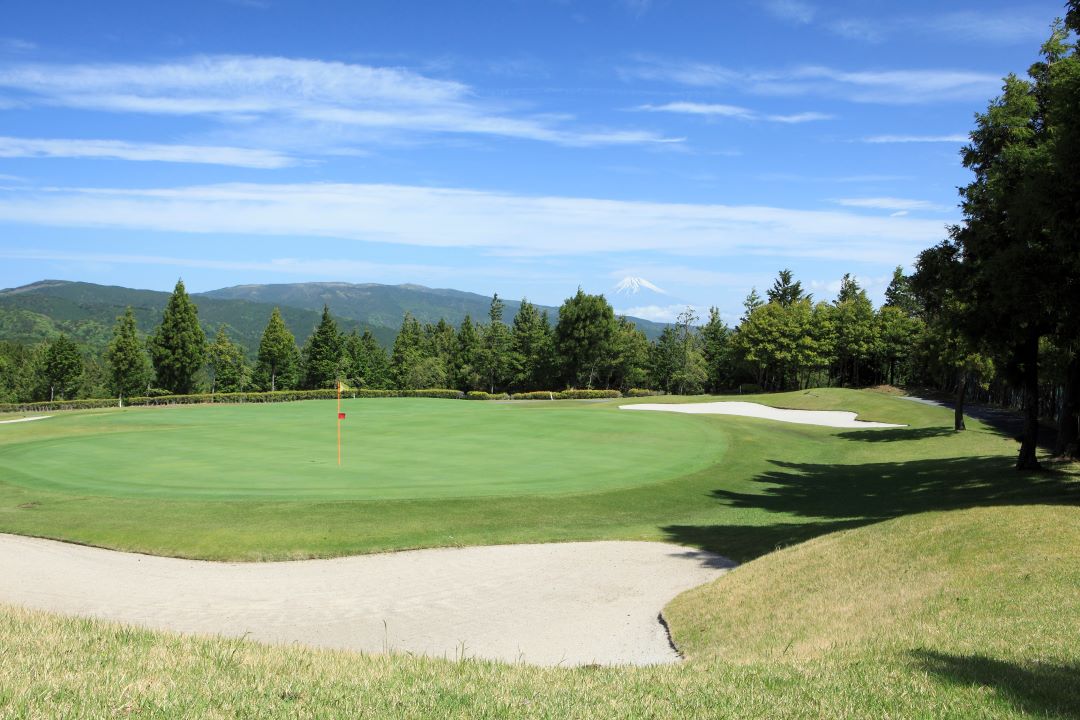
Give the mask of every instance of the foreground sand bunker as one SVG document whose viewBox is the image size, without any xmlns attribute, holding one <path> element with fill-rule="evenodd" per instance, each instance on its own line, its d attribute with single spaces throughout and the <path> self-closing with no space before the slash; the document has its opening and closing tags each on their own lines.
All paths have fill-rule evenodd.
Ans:
<svg viewBox="0 0 1080 720">
<path fill-rule="evenodd" d="M 471 657 L 549 665 L 666 663 L 679 659 L 657 617 L 662 607 L 678 593 L 716 578 L 733 565 L 724 558 L 670 544 L 642 542 L 598 542 L 435 549 L 322 560 L 266 563 L 216 563 L 132 554 L 19 536 L 0 535 L 0 602 L 175 631 L 249 637 L 258 641 L 342 648 L 371 652 L 396 651 L 450 658 Z"/>
<path fill-rule="evenodd" d="M 728 402 L 693 403 L 685 404 L 664 404 L 650 403 L 626 405 L 619 406 L 623 410 L 646 410 L 695 414 L 711 414 L 745 416 L 798 424 L 805 424 L 839 428 L 897 428 L 906 426 L 894 424 L 860 421 L 856 419 L 857 414 L 853 412 L 796 410 L 775 408 L 755 403 L 733 401 Z"/>
</svg>

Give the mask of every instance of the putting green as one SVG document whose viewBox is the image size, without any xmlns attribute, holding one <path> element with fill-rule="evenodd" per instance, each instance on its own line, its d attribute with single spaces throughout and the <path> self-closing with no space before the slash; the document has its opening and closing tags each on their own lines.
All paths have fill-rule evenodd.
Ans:
<svg viewBox="0 0 1080 720">
<path fill-rule="evenodd" d="M 57 416 L 38 422 L 7 425 L 0 434 L 0 474 L 17 486 L 81 496 L 148 497 L 177 499 L 356 500 L 561 494 L 602 491 L 659 482 L 690 474 L 716 463 L 726 448 L 725 436 L 716 425 L 696 418 L 644 413 L 620 413 L 604 407 L 560 404 L 502 404 L 416 399 L 343 401 L 343 466 L 336 466 L 335 404 L 321 401 L 258 405 L 230 405 L 141 408 Z"/>
</svg>

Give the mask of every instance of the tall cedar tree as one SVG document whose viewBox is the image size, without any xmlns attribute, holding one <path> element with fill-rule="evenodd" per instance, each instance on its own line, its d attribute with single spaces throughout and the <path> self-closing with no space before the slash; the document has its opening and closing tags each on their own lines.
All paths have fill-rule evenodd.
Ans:
<svg viewBox="0 0 1080 720">
<path fill-rule="evenodd" d="M 144 345 L 139 339 L 133 310 L 129 305 L 122 316 L 118 317 L 113 330 L 113 335 L 105 354 L 108 367 L 108 378 L 111 391 L 120 398 L 133 397 L 146 392 L 152 378 L 152 369 Z"/>
<path fill-rule="evenodd" d="M 344 339 L 329 311 L 328 306 L 324 305 L 321 319 L 306 343 L 303 352 L 304 387 L 310 389 L 333 388 L 343 376 Z"/>
<path fill-rule="evenodd" d="M 782 269 L 772 287 L 767 293 L 768 302 L 775 302 L 785 306 L 790 306 L 804 298 L 812 299 L 810 295 L 804 293 L 800 281 L 793 281 L 793 272 L 789 269 Z"/>
<path fill-rule="evenodd" d="M 374 389 L 390 389 L 392 385 L 389 359 L 385 350 L 368 329 L 360 336 L 355 330 L 346 338 L 347 374 L 349 383 L 356 387 Z"/>
<path fill-rule="evenodd" d="M 502 387 L 509 377 L 511 361 L 510 355 L 511 339 L 509 329 L 503 321 L 504 304 L 495 293 L 489 311 L 489 322 L 482 330 L 482 370 L 488 392 L 494 393 L 497 387 Z"/>
<path fill-rule="evenodd" d="M 424 347 L 425 339 L 422 327 L 417 319 L 410 313 L 406 312 L 403 318 L 402 325 L 396 337 L 391 358 L 391 369 L 396 387 L 403 390 L 418 389 L 421 385 L 421 380 L 427 376 L 422 364 L 426 355 Z"/>
<path fill-rule="evenodd" d="M 555 331 L 556 350 L 562 363 L 563 380 L 569 386 L 592 388 L 605 361 L 611 355 L 613 338 L 617 327 L 613 309 L 602 295 L 588 295 L 580 287 L 576 294 L 564 302 L 560 308 Z"/>
<path fill-rule="evenodd" d="M 535 306 L 524 298 L 511 326 L 511 382 L 515 391 L 521 391 L 551 389 L 550 385 L 553 362 L 553 345 L 552 330 L 546 313 L 540 313 Z"/>
<path fill-rule="evenodd" d="M 49 388 L 50 396 L 50 402 L 58 397 L 70 399 L 83 374 L 83 360 L 77 345 L 63 334 L 48 342 L 44 352 L 42 367 L 43 373 Z"/>
<path fill-rule="evenodd" d="M 482 350 L 481 336 L 472 320 L 467 313 L 457 333 L 457 346 L 454 365 L 454 382 L 457 388 L 465 391 L 478 390 L 483 386 L 483 377 L 481 369 L 482 362 L 481 358 Z"/>
<path fill-rule="evenodd" d="M 195 375 L 202 367 L 206 354 L 207 338 L 199 324 L 197 308 L 187 294 L 182 279 L 178 281 L 163 313 L 162 321 L 150 339 L 149 349 L 157 380 L 157 385 L 174 394 L 189 394 L 195 390 Z"/>
<path fill-rule="evenodd" d="M 299 360 L 299 355 L 294 336 L 285 324 L 277 307 L 275 306 L 261 338 L 257 358 L 257 362 L 254 375 L 257 386 L 265 390 L 273 391 L 294 388 L 297 381 Z"/>
<path fill-rule="evenodd" d="M 250 372 L 245 360 L 242 348 L 229 338 L 223 323 L 217 331 L 214 342 L 208 347 L 207 364 L 211 380 L 211 393 L 219 392 L 223 393 L 242 392 L 249 382 Z"/>
<path fill-rule="evenodd" d="M 702 346 L 708 377 L 706 385 L 706 390 L 711 393 L 718 393 L 723 388 L 730 383 L 731 370 L 730 365 L 730 343 L 731 331 L 721 319 L 719 311 L 716 307 L 710 307 L 708 320 L 705 325 L 701 328 Z"/>
</svg>

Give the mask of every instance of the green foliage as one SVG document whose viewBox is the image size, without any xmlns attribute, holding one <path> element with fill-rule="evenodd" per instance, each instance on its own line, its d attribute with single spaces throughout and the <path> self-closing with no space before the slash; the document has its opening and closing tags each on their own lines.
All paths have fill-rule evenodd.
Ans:
<svg viewBox="0 0 1080 720">
<path fill-rule="evenodd" d="M 385 349 L 368 330 L 361 336 L 354 331 L 345 338 L 346 376 L 349 384 L 357 387 L 379 389 L 389 389 L 392 384 L 389 359 Z"/>
<path fill-rule="evenodd" d="M 800 281 L 793 280 L 793 272 L 788 269 L 782 269 L 772 287 L 767 293 L 768 302 L 777 303 L 783 306 L 790 306 L 804 299 L 811 300 L 811 296 L 803 291 Z M 752 307 L 747 309 L 752 311 Z"/>
<path fill-rule="evenodd" d="M 735 373 L 731 344 L 732 332 L 721 319 L 719 311 L 716 307 L 710 307 L 708 320 L 701 330 L 701 347 L 707 375 L 706 390 L 713 393 L 719 392 L 723 387 L 730 387 L 731 380 Z"/>
<path fill-rule="evenodd" d="M 330 314 L 328 306 L 324 306 L 320 321 L 307 341 L 302 354 L 303 360 L 303 388 L 314 389 L 335 387 L 344 376 L 345 355 L 344 350 L 344 339 L 338 328 L 337 323 Z"/>
<path fill-rule="evenodd" d="M 496 387 L 504 386 L 511 380 L 512 366 L 512 358 L 510 353 L 512 345 L 510 330 L 503 321 L 504 304 L 496 293 L 493 297 L 489 311 L 489 323 L 481 329 L 480 369 L 490 393 L 494 393 Z"/>
<path fill-rule="evenodd" d="M 464 394 L 464 399 L 469 400 L 505 400 L 510 399 L 510 395 L 506 393 L 497 393 L 493 394 L 482 391 L 470 391 Z"/>
<path fill-rule="evenodd" d="M 71 396 L 81 380 L 83 373 L 83 361 L 78 346 L 63 334 L 47 343 L 42 358 L 40 367 L 44 381 L 49 388 L 49 399 L 53 400 L 58 396 L 62 398 Z"/>
<path fill-rule="evenodd" d="M 630 388 L 623 393 L 624 397 L 632 398 L 649 397 L 661 396 L 665 394 L 660 391 L 641 388 Z"/>
<path fill-rule="evenodd" d="M 482 350 L 480 334 L 470 316 L 466 315 L 457 334 L 457 346 L 455 355 L 453 376 L 456 386 L 465 390 L 473 390 L 480 389 L 484 383 L 481 368 L 481 358 Z"/>
<path fill-rule="evenodd" d="M 138 336 L 134 311 L 129 305 L 122 316 L 117 318 L 112 337 L 105 355 L 108 366 L 108 379 L 111 392 L 118 397 L 129 397 L 145 393 L 151 382 L 153 375 L 152 368 L 143 343 Z"/>
<path fill-rule="evenodd" d="M 250 381 L 250 370 L 245 361 L 242 349 L 229 338 L 224 325 L 219 327 L 214 341 L 209 347 L 207 357 L 207 365 L 211 381 L 211 393 L 219 392 L 226 393 L 241 392 L 245 390 Z"/>
<path fill-rule="evenodd" d="M 396 387 L 403 389 L 418 389 L 438 371 L 431 363 L 426 363 L 427 367 L 420 367 L 426 358 L 424 333 L 419 321 L 406 311 L 402 324 L 395 341 L 391 358 L 391 370 Z"/>
<path fill-rule="evenodd" d="M 581 385 L 591 388 L 599 377 L 604 363 L 612 355 L 612 345 L 617 326 L 613 309 L 602 295 L 588 295 L 580 287 L 574 296 L 566 300 L 559 309 L 558 320 L 555 329 L 555 344 L 557 353 L 562 365 L 562 376 L 565 383 L 572 386 Z"/>
<path fill-rule="evenodd" d="M 649 377 L 649 357 L 650 345 L 643 332 L 623 316 L 617 319 L 617 325 L 612 344 L 612 355 L 609 362 L 607 385 L 620 389 L 648 383 Z"/>
<path fill-rule="evenodd" d="M 299 381 L 300 359 L 294 336 L 285 324 L 279 309 L 274 307 L 260 341 L 256 365 L 253 378 L 255 386 L 263 390 L 272 391 L 295 388 Z"/>
<path fill-rule="evenodd" d="M 555 365 L 553 332 L 546 313 L 540 313 L 535 306 L 526 299 L 522 299 L 518 313 L 514 318 L 511 330 L 511 374 L 513 388 L 541 387 L 550 386 L 554 380 Z"/>
<path fill-rule="evenodd" d="M 194 388 L 194 377 L 202 366 L 206 352 L 206 337 L 198 321 L 198 311 L 187 294 L 182 280 L 178 280 L 173 293 L 164 310 L 161 323 L 150 339 L 149 348 L 151 358 L 155 371 L 157 384 L 173 393 L 183 394 L 190 393 Z"/>
</svg>

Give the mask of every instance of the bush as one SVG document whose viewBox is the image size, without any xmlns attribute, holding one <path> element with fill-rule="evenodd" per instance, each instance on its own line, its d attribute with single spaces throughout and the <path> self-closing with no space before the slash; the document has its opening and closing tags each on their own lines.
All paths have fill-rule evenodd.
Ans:
<svg viewBox="0 0 1080 720">
<path fill-rule="evenodd" d="M 465 394 L 464 399 L 469 400 L 505 400 L 511 398 L 507 393 L 499 393 L 493 394 L 482 391 L 470 391 Z"/>
<path fill-rule="evenodd" d="M 635 398 L 644 397 L 652 397 L 664 395 L 665 394 L 661 391 L 639 388 L 631 388 L 625 393 L 625 397 Z"/>
<path fill-rule="evenodd" d="M 586 389 L 580 390 L 570 389 L 557 393 L 556 397 L 560 399 L 598 399 L 621 398 L 622 394 L 617 390 L 594 390 Z"/>
<path fill-rule="evenodd" d="M 515 400 L 548 400 L 557 399 L 557 394 L 549 391 L 528 391 L 530 392 L 515 393 L 510 397 Z"/>
</svg>

